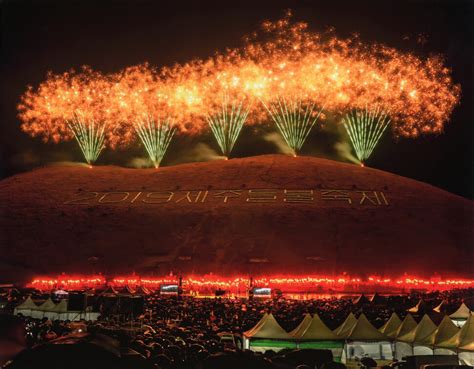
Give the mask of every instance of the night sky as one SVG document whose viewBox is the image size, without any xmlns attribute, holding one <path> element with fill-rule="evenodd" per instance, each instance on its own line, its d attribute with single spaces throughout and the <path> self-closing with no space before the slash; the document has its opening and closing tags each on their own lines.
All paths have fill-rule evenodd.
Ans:
<svg viewBox="0 0 474 369">
<path fill-rule="evenodd" d="M 323 31 L 329 27 L 335 27 L 337 36 L 346 37 L 358 32 L 362 40 L 369 42 L 375 41 L 425 56 L 434 53 L 443 53 L 456 83 L 461 84 L 462 94 L 461 104 L 456 107 L 443 135 L 420 138 L 416 140 L 406 139 L 397 140 L 386 134 L 368 162 L 370 166 L 429 183 L 465 197 L 473 198 L 472 181 L 473 155 L 472 143 L 473 31 L 472 24 L 473 2 L 469 0 L 423 1 L 342 1 L 338 0 L 324 1 L 194 1 L 192 5 L 178 1 L 108 1 L 104 0 L 14 1 L 2 1 L 2 13 L 0 151 L 0 178 L 54 161 L 81 160 L 80 151 L 74 142 L 57 145 L 44 143 L 39 139 L 32 139 L 20 131 L 16 108 L 19 98 L 29 84 L 35 86 L 44 79 L 47 71 L 59 73 L 85 64 L 103 72 L 115 72 L 124 67 L 147 61 L 158 67 L 186 61 L 196 57 L 205 58 L 224 48 L 242 46 L 242 37 L 257 29 L 264 19 L 275 20 L 283 16 L 285 9 L 292 8 L 295 20 L 308 22 L 311 29 Z M 259 129 L 246 128 L 236 145 L 234 157 L 264 154 L 277 152 L 275 145 L 264 140 Z M 200 141 L 217 148 L 210 135 L 190 138 L 177 137 L 173 142 L 163 164 L 171 164 L 191 158 L 194 149 Z M 302 153 L 337 158 L 333 148 L 336 133 L 316 128 L 307 142 Z M 144 157 L 143 149 L 138 145 L 125 151 L 113 152 L 105 151 L 97 164 L 127 165 L 133 157 Z"/>
</svg>

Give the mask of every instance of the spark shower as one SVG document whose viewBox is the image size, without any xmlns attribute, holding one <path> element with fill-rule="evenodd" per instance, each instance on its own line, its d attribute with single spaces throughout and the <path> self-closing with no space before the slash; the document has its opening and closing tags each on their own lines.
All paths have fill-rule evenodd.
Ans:
<svg viewBox="0 0 474 369">
<path fill-rule="evenodd" d="M 79 72 L 69 71 L 59 74 L 49 73 L 45 81 L 35 88 L 29 86 L 18 106 L 22 130 L 32 136 L 42 137 L 44 141 L 58 142 L 76 139 L 87 162 L 93 164 L 105 148 L 125 147 L 140 139 L 155 168 L 159 166 L 174 135 L 198 135 L 208 130 L 212 132 L 223 155 L 229 157 L 244 126 L 267 124 L 272 121 L 294 154 L 298 154 L 314 126 L 325 120 L 330 124 L 340 124 L 344 126 L 355 153 L 361 163 L 368 159 L 386 129 L 396 136 L 415 138 L 422 134 L 440 134 L 460 98 L 460 87 L 453 83 L 448 69 L 439 55 L 424 58 L 380 44 L 365 44 L 357 38 L 339 39 L 333 32 L 319 33 L 310 31 L 306 23 L 291 22 L 291 13 L 274 22 L 264 22 L 260 30 L 246 40 L 242 47 L 225 51 L 207 59 L 195 59 L 186 63 L 158 69 L 146 63 L 125 68 L 119 72 L 107 75 L 85 67 Z"/>
</svg>

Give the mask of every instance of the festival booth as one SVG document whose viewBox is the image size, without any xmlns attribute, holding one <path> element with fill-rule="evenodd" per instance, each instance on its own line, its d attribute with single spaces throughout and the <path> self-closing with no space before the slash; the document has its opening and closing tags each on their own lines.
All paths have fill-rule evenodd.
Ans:
<svg viewBox="0 0 474 369">
<path fill-rule="evenodd" d="M 464 325 L 471 314 L 470 310 L 464 302 L 463 302 L 459 308 L 453 313 L 449 316 L 452 320 L 455 325 L 459 327 L 461 327 Z"/>
<path fill-rule="evenodd" d="M 414 341 L 414 350 L 417 351 L 423 348 L 427 351 L 430 350 L 435 355 L 434 347 L 439 343 L 447 340 L 454 336 L 459 332 L 459 328 L 455 326 L 449 317 L 445 316 L 437 328 L 430 334 L 424 338 L 420 337 Z M 442 349 L 438 349 L 437 354 L 456 354 L 450 350 L 445 350 L 442 353 Z"/>
<path fill-rule="evenodd" d="M 44 303 L 39 306 L 38 310 L 34 311 L 33 313 L 33 317 L 36 318 L 41 319 L 46 317 L 47 318 L 51 320 L 55 320 L 59 318 L 59 314 L 55 311 L 56 304 L 53 302 L 51 298 L 48 298 Z"/>
<path fill-rule="evenodd" d="M 353 327 L 356 323 L 357 319 L 351 311 L 347 317 L 345 321 L 337 328 L 334 331 L 335 334 L 340 337 L 344 337 L 348 335 Z"/>
<path fill-rule="evenodd" d="M 14 309 L 14 315 L 21 314 L 25 316 L 29 316 L 36 319 L 42 319 L 46 317 L 51 320 L 68 320 L 72 321 L 87 320 L 95 320 L 99 317 L 100 313 L 87 310 L 83 311 L 73 311 L 68 309 L 68 302 L 65 298 L 57 304 L 54 303 L 50 297 L 44 303 L 39 306 L 38 307 L 29 296 L 25 301 Z"/>
<path fill-rule="evenodd" d="M 332 351 L 334 361 L 340 362 L 341 360 L 344 341 L 340 338 L 331 330 L 327 327 L 317 314 L 314 314 L 313 318 L 309 313 L 305 315 L 303 321 L 294 330 L 290 332 L 290 335 L 294 337 L 297 342 L 297 347 L 301 349 L 328 349 Z"/>
<path fill-rule="evenodd" d="M 450 350 L 453 354 L 457 352 L 459 360 L 461 364 L 466 365 L 474 366 L 474 314 L 471 314 L 461 329 L 453 336 L 448 339 L 441 341 L 441 340 L 435 344 L 435 354 L 441 353 L 443 354 Z"/>
<path fill-rule="evenodd" d="M 396 340 L 395 345 L 395 359 L 401 360 L 405 356 L 413 355 L 413 350 L 411 345 L 405 342 L 398 341 L 398 338 L 404 336 L 416 328 L 417 324 L 411 314 L 407 314 L 404 320 L 403 320 L 394 337 L 391 337 Z"/>
<path fill-rule="evenodd" d="M 32 316 L 32 311 L 37 310 L 39 306 L 35 304 L 30 295 L 29 297 L 22 303 L 14 308 L 14 315 L 21 314 L 25 316 Z"/>
<path fill-rule="evenodd" d="M 361 358 L 367 356 L 373 359 L 388 360 L 393 359 L 393 352 L 391 343 L 389 338 L 378 330 L 369 322 L 364 314 L 361 314 L 352 328 L 348 333 L 340 336 L 340 338 L 346 340 L 342 356 L 342 362 L 345 363 L 349 360 L 353 360 L 357 358 Z"/>
<path fill-rule="evenodd" d="M 422 340 L 433 333 L 437 328 L 436 326 L 426 313 L 418 324 L 410 331 L 404 334 L 400 334 L 397 338 L 397 341 L 395 345 L 396 358 L 400 360 L 403 356 L 412 355 L 432 355 L 433 351 L 430 347 L 422 346 L 415 346 L 415 342 L 418 342 Z"/>
<path fill-rule="evenodd" d="M 269 314 L 265 314 L 259 322 L 251 329 L 245 332 L 244 333 L 244 349 L 250 349 L 251 351 L 262 352 L 269 350 L 278 351 L 287 348 L 296 349 L 296 344 L 295 339 L 280 326 L 271 313 Z"/>
<path fill-rule="evenodd" d="M 391 317 L 389 319 L 379 330 L 382 334 L 384 334 L 390 338 L 394 340 L 396 336 L 398 331 L 402 323 L 402 322 L 396 313 L 392 313 Z"/>
</svg>

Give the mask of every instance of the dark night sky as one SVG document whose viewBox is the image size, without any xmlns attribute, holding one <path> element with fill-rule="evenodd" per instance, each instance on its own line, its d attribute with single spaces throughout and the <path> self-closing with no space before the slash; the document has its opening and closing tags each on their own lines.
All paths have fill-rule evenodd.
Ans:
<svg viewBox="0 0 474 369">
<path fill-rule="evenodd" d="M 395 140 L 386 134 L 368 164 L 373 167 L 426 182 L 472 199 L 472 181 L 473 155 L 472 144 L 473 30 L 472 26 L 473 2 L 469 0 L 421 1 L 384 0 L 362 1 L 329 0 L 325 1 L 194 1 L 192 5 L 178 1 L 109 1 L 103 0 L 15 1 L 2 1 L 2 26 L 0 148 L 0 178 L 52 161 L 65 160 L 81 160 L 79 150 L 74 143 L 56 145 L 45 145 L 38 139 L 29 138 L 19 130 L 19 122 L 16 116 L 16 104 L 28 84 L 36 85 L 44 78 L 47 71 L 60 72 L 86 64 L 104 72 L 114 72 L 123 67 L 147 61 L 157 66 L 183 62 L 195 57 L 207 58 L 217 50 L 241 45 L 243 36 L 257 29 L 262 20 L 280 18 L 287 7 L 293 10 L 295 20 L 306 20 L 314 30 L 322 30 L 334 26 L 338 35 L 344 37 L 357 32 L 365 42 L 376 41 L 424 55 L 439 53 L 445 54 L 447 65 L 452 69 L 454 81 L 462 86 L 462 100 L 455 110 L 444 134 L 412 140 L 405 139 Z M 273 146 L 247 130 L 237 143 L 234 157 L 276 152 Z M 316 145 L 331 158 L 331 135 L 315 130 L 306 145 L 308 155 Z M 167 159 L 171 163 L 186 145 L 195 145 L 199 140 L 215 145 L 208 136 L 190 139 L 178 138 L 171 146 Z M 122 164 L 125 157 L 141 155 L 141 149 L 137 147 L 125 152 L 102 154 L 98 164 Z M 420 33 L 427 37 L 427 44 L 421 45 L 415 41 Z"/>
</svg>

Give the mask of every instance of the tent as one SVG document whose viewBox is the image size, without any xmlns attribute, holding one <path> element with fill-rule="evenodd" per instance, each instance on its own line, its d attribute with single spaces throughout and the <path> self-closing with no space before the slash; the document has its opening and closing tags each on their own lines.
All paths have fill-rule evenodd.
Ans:
<svg viewBox="0 0 474 369">
<path fill-rule="evenodd" d="M 135 290 L 128 286 L 125 286 L 118 290 L 118 295 L 124 297 L 133 297 L 135 293 Z"/>
<path fill-rule="evenodd" d="M 363 294 L 353 300 L 353 304 L 358 306 L 365 305 L 370 303 L 370 300 Z"/>
<path fill-rule="evenodd" d="M 414 342 L 415 350 L 417 350 L 417 346 L 427 349 L 422 351 L 426 351 L 430 350 L 434 354 L 433 347 L 439 343 L 449 339 L 457 334 L 459 330 L 459 328 L 455 326 L 449 317 L 445 316 L 438 327 L 430 334 L 424 337 L 420 337 Z M 422 349 L 418 349 L 419 352 Z"/>
<path fill-rule="evenodd" d="M 253 328 L 248 331 L 244 332 L 244 349 L 249 349 L 253 351 L 258 351 L 263 352 L 270 350 L 278 351 L 285 348 L 296 348 L 296 344 L 294 338 L 281 327 L 271 313 L 269 314 L 265 314 L 262 318 Z"/>
<path fill-rule="evenodd" d="M 337 336 L 334 332 L 327 327 L 316 313 L 312 318 L 310 314 L 306 314 L 302 322 L 292 331 L 290 333 L 297 341 L 298 348 L 303 349 L 331 349 L 335 361 L 340 361 L 344 344 L 342 339 Z"/>
<path fill-rule="evenodd" d="M 342 362 L 358 357 L 368 356 L 374 359 L 382 359 L 384 360 L 393 358 L 393 351 L 391 346 L 389 337 L 377 330 L 368 320 L 364 314 L 361 314 L 349 332 L 344 332 L 344 335 L 340 335 L 340 337 L 345 339 L 346 341 L 343 354 Z"/>
<path fill-rule="evenodd" d="M 28 296 L 28 298 L 22 303 L 16 307 L 15 307 L 14 311 L 14 315 L 16 315 L 20 313 L 26 316 L 31 316 L 33 310 L 37 310 L 39 308 L 38 307 L 34 302 L 31 297 L 32 296 Z"/>
<path fill-rule="evenodd" d="M 419 313 L 425 312 L 426 308 L 426 304 L 425 303 L 421 298 L 416 305 L 409 309 L 407 309 L 407 312 L 416 314 Z"/>
<path fill-rule="evenodd" d="M 58 314 L 54 311 L 56 305 L 52 300 L 51 298 L 48 298 L 44 303 L 40 305 L 36 311 L 33 311 L 32 316 L 34 318 L 38 318 L 40 319 L 46 317 L 49 319 L 54 320 L 58 318 Z"/>
<path fill-rule="evenodd" d="M 446 308 L 446 300 L 442 300 L 439 305 L 434 308 L 433 307 L 433 311 L 437 313 L 441 313 L 445 312 Z"/>
<path fill-rule="evenodd" d="M 431 334 L 436 330 L 436 326 L 426 313 L 417 325 L 411 330 L 403 334 L 397 336 L 397 341 L 395 346 L 395 350 L 397 359 L 401 359 L 403 356 L 410 355 L 428 355 L 433 354 L 432 350 L 423 346 L 414 347 L 414 343 L 426 337 Z"/>
<path fill-rule="evenodd" d="M 403 336 L 410 332 L 416 328 L 417 324 L 411 314 L 407 314 L 405 318 L 396 332 L 395 337 L 396 341 L 398 338 Z M 407 343 L 403 342 L 398 342 L 398 340 L 395 344 L 395 356 L 399 361 L 405 356 L 409 355 L 413 355 L 413 350 L 411 345 Z"/>
<path fill-rule="evenodd" d="M 402 322 L 396 313 L 392 313 L 391 317 L 389 319 L 379 330 L 380 332 L 393 339 L 395 338 L 398 331 L 402 323 Z"/>
<path fill-rule="evenodd" d="M 135 294 L 138 295 L 150 295 L 151 293 L 151 291 L 146 287 L 144 286 L 140 286 L 135 290 Z"/>
<path fill-rule="evenodd" d="M 46 317 L 51 320 L 70 320 L 75 321 L 83 319 L 88 320 L 96 320 L 101 313 L 89 311 L 74 311 L 68 310 L 68 301 L 64 298 L 56 305 L 50 298 L 38 307 L 29 296 L 25 302 L 16 307 L 14 311 L 14 315 L 21 313 L 26 316 L 29 316 L 33 318 L 40 319 Z"/>
<path fill-rule="evenodd" d="M 355 324 L 356 324 L 357 320 L 353 313 L 351 312 L 346 319 L 339 327 L 334 330 L 334 333 L 339 336 L 343 337 L 347 335 Z"/>
<path fill-rule="evenodd" d="M 449 316 L 453 321 L 454 324 L 459 327 L 462 327 L 470 316 L 470 310 L 464 302 L 463 302 L 459 308 L 453 313 Z"/>
<path fill-rule="evenodd" d="M 387 301 L 386 297 L 384 297 L 377 293 L 376 293 L 369 299 L 371 304 L 376 305 L 381 305 L 386 303 Z"/>
<path fill-rule="evenodd" d="M 474 366 L 474 314 L 471 314 L 464 325 L 455 335 L 448 339 L 436 343 L 435 352 L 437 352 L 441 349 L 448 349 L 452 351 L 457 351 L 459 359 L 461 363 L 467 365 Z"/>
</svg>

